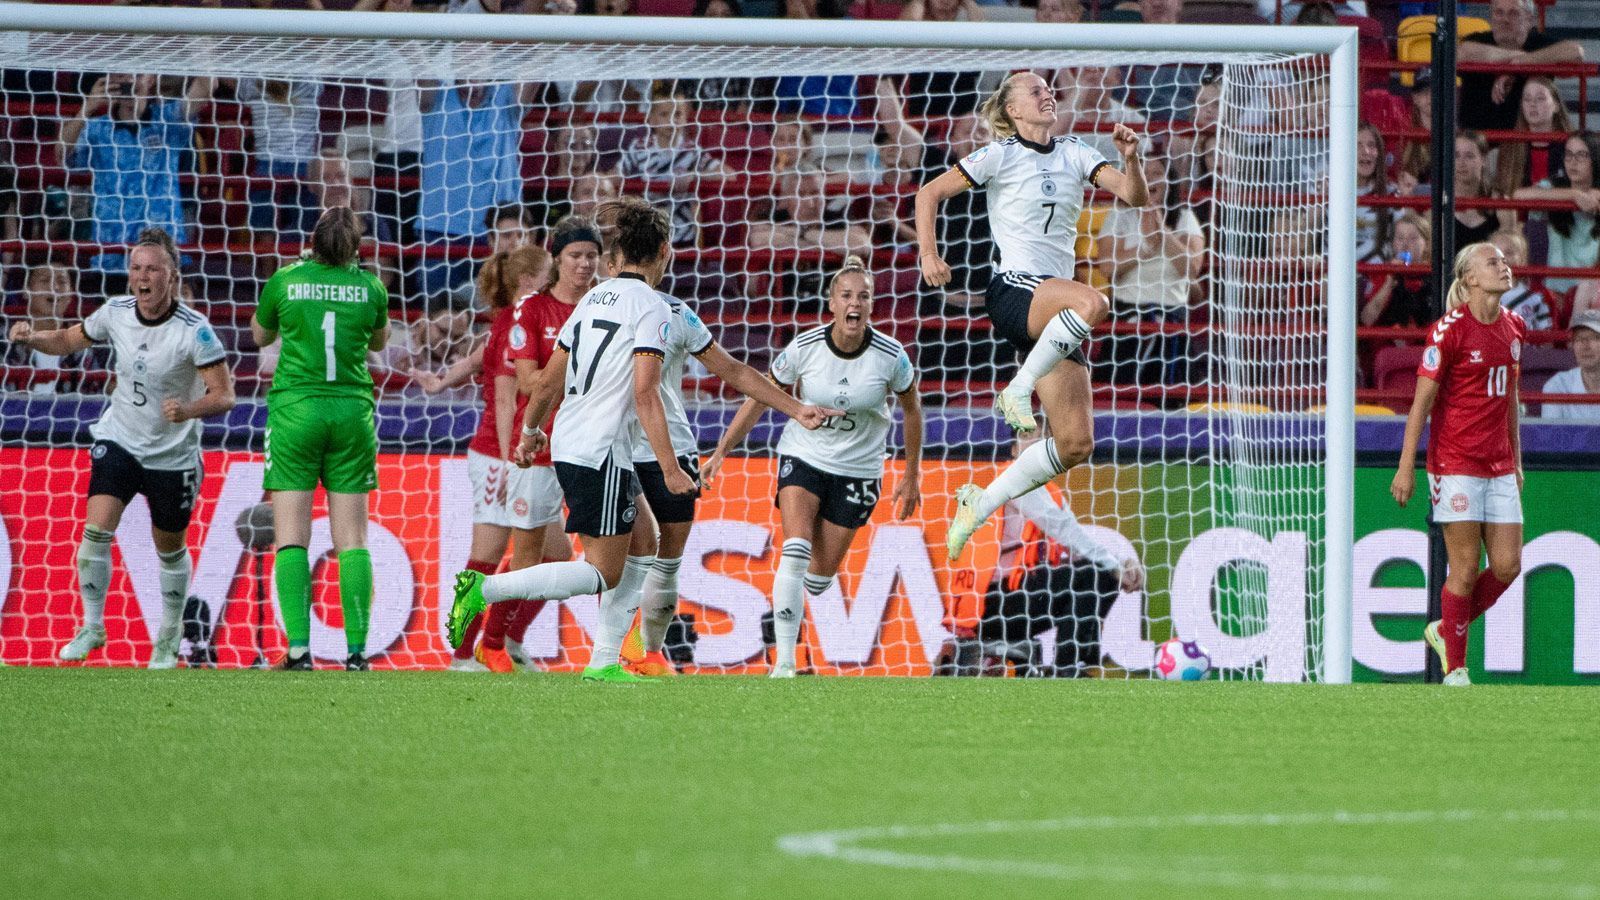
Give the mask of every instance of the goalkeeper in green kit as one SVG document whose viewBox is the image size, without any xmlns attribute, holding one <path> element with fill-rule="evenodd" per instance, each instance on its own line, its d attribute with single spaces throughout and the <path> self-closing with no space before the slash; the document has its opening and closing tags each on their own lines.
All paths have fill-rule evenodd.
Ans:
<svg viewBox="0 0 1600 900">
<path fill-rule="evenodd" d="M 366 671 L 365 648 L 372 590 L 372 566 L 366 543 L 369 492 L 377 488 L 374 384 L 366 362 L 368 351 L 381 350 L 388 337 L 388 295 L 378 279 L 356 265 L 362 225 L 348 206 L 326 209 L 315 226 L 310 257 L 279 269 L 265 284 L 251 326 L 257 345 L 264 348 L 281 336 L 283 344 L 268 396 L 264 488 L 271 493 L 276 544 L 275 578 L 289 649 L 279 668 L 310 671 L 313 662 L 309 651 L 311 570 L 307 550 L 310 538 L 313 495 L 320 480 L 326 490 L 332 540 L 339 559 L 339 590 L 348 647 L 346 670 Z"/>
</svg>

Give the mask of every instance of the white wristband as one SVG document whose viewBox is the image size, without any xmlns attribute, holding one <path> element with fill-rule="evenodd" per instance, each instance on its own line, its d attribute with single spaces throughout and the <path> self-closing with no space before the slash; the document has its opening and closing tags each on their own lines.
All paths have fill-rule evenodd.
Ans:
<svg viewBox="0 0 1600 900">
<path fill-rule="evenodd" d="M 524 426 L 521 431 L 523 437 L 533 437 L 540 432 L 538 426 L 532 427 Z"/>
</svg>

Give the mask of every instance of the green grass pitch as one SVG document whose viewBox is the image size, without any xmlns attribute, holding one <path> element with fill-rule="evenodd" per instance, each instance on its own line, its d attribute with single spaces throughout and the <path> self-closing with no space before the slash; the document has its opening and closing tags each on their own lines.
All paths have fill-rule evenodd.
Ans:
<svg viewBox="0 0 1600 900">
<path fill-rule="evenodd" d="M 0 896 L 579 897 L 1285 896 L 1418 895 L 1586 897 L 1600 895 L 1600 756 L 1593 692 L 1575 688 L 1371 686 L 1343 687 L 1035 681 L 697 678 L 640 686 L 589 686 L 569 677 L 460 675 L 9 669 L 0 673 Z"/>
</svg>

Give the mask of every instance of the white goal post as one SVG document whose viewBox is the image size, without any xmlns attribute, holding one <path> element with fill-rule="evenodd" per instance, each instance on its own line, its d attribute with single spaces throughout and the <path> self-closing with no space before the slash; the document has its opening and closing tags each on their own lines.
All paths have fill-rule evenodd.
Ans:
<svg viewBox="0 0 1600 900">
<path fill-rule="evenodd" d="M 1320 173 L 1306 205 L 1318 258 L 1297 260 L 1296 275 L 1271 274 L 1253 251 L 1210 250 L 1211 343 L 1185 369 L 1209 403 L 1129 413 L 1143 422 L 1129 440 L 1141 439 L 1167 412 L 1197 420 L 1194 433 L 1212 469 L 1205 488 L 1218 497 L 1202 524 L 1247 530 L 1272 543 L 1274 523 L 1287 516 L 1318 535 L 1304 587 L 1306 612 L 1299 645 L 1303 663 L 1242 665 L 1253 677 L 1344 683 L 1351 679 L 1356 340 L 1355 262 L 1357 41 L 1354 28 L 943 23 L 510 15 L 451 15 L 5 4 L 0 20 L 0 68 L 65 72 L 124 71 L 195 77 L 216 75 L 318 80 L 447 79 L 555 83 L 621 79 L 749 79 L 786 74 L 829 76 L 1060 68 L 1081 65 L 1218 65 L 1223 71 L 1223 105 L 1261 102 L 1268 81 L 1244 72 L 1300 67 L 1326 94 L 1309 93 L 1318 143 L 1306 151 Z M 1263 221 L 1278 200 L 1269 176 L 1249 175 L 1252 158 L 1240 150 L 1233 171 L 1244 172 L 1252 197 L 1230 212 L 1229 185 L 1218 184 L 1211 214 L 1219 231 L 1232 221 L 1265 241 L 1271 230 Z M 1260 318 L 1263 296 L 1305 300 L 1287 331 Z M 1298 460 L 1312 474 L 1289 479 L 1291 500 L 1275 499 L 1276 477 L 1253 474 Z M 1247 597 L 1234 637 L 1262 627 Z M 915 622 L 925 644 L 939 620 L 922 611 Z M 927 518 L 937 518 L 949 498 L 929 495 Z M 1162 512 L 1136 512 L 1140 529 L 1154 528 Z M 785 262 L 768 262 L 772 284 L 788 275 Z M 889 603 L 903 574 L 890 574 L 883 590 Z M 52 587 L 72 592 L 70 569 Z M 699 248 L 713 264 L 726 247 Z M 1236 110 L 1222 127 L 1244 126 Z M 923 364 L 924 382 L 943 377 Z M 42 649 L 17 658 L 44 660 Z"/>
</svg>

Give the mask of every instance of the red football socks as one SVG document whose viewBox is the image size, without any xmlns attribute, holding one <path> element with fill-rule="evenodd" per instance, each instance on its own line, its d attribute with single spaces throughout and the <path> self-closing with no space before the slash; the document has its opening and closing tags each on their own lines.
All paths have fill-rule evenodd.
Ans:
<svg viewBox="0 0 1600 900">
<path fill-rule="evenodd" d="M 1446 673 L 1467 664 L 1465 659 L 1468 639 L 1468 627 L 1471 621 L 1472 598 L 1459 595 L 1445 588 L 1441 596 L 1442 618 L 1439 631 L 1446 648 Z"/>
<path fill-rule="evenodd" d="M 1500 597 L 1508 589 L 1509 584 L 1498 579 L 1491 571 L 1486 569 L 1479 574 L 1471 600 L 1471 620 L 1475 621 L 1488 610 L 1493 607 Z"/>
<path fill-rule="evenodd" d="M 523 600 L 509 605 L 514 607 L 507 628 L 506 635 L 520 643 L 525 640 L 527 631 L 530 625 L 543 609 L 547 601 L 541 600 Z"/>
</svg>

